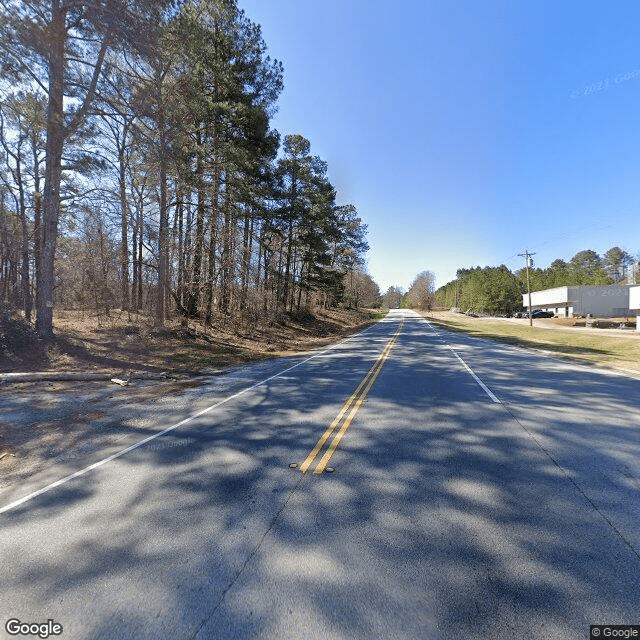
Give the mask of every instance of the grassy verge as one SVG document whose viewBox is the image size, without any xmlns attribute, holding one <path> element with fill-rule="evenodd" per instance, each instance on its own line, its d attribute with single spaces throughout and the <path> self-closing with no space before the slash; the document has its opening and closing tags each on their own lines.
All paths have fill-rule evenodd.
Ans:
<svg viewBox="0 0 640 640">
<path fill-rule="evenodd" d="M 377 322 L 383 318 L 389 313 L 389 309 L 382 309 L 378 310 L 367 310 L 368 315 L 370 320 Z"/>
<path fill-rule="evenodd" d="M 615 335 L 578 331 L 568 327 L 553 329 L 538 327 L 530 327 L 527 320 L 523 320 L 523 324 L 495 319 L 473 318 L 460 314 L 454 314 L 447 312 L 424 314 L 435 324 L 447 329 L 466 333 L 477 337 L 495 340 L 529 348 L 542 349 L 560 356 L 566 356 L 612 368 L 640 371 L 640 337 L 633 335 Z"/>
</svg>

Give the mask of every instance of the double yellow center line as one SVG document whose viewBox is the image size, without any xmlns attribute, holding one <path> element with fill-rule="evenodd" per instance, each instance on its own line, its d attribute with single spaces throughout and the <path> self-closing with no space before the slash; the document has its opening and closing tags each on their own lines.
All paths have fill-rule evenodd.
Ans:
<svg viewBox="0 0 640 640">
<path fill-rule="evenodd" d="M 321 437 L 300 467 L 300 471 L 305 474 L 345 416 L 349 412 L 347 416 L 320 461 L 314 469 L 314 474 L 322 474 L 333 454 L 337 448 L 377 378 L 400 334 L 404 321 L 401 318 L 397 331 L 389 341 L 376 361 L 353 393 L 345 403 L 336 417 Z"/>
</svg>

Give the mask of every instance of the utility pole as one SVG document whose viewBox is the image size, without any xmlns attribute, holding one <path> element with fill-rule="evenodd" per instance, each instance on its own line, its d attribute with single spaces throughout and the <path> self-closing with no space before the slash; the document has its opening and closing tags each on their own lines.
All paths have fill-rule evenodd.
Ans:
<svg viewBox="0 0 640 640">
<path fill-rule="evenodd" d="M 528 298 L 529 316 L 530 326 L 532 326 L 532 309 L 531 296 L 530 281 L 529 270 L 530 266 L 533 266 L 533 261 L 530 257 L 536 254 L 534 253 L 530 253 L 526 249 L 524 254 L 517 254 L 522 257 L 525 257 L 526 263 L 527 284 Z"/>
</svg>

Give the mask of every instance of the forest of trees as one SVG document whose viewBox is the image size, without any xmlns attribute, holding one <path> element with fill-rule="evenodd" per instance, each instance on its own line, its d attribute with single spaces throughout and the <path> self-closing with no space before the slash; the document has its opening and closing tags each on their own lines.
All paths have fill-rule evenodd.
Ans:
<svg viewBox="0 0 640 640">
<path fill-rule="evenodd" d="M 464 310 L 472 310 L 494 314 L 509 314 L 522 308 L 522 294 L 527 292 L 526 267 L 513 273 L 505 265 L 497 267 L 479 267 L 457 270 L 456 279 L 439 288 L 435 294 L 436 301 L 449 307 L 458 307 Z M 548 268 L 543 269 L 532 266 L 529 270 L 531 291 L 535 291 L 562 286 L 585 285 L 606 285 L 618 282 L 627 276 L 634 265 L 639 263 L 630 254 L 616 246 L 612 248 L 602 256 L 592 250 L 584 250 L 577 253 L 569 262 L 559 259 L 554 260 Z"/>
<path fill-rule="evenodd" d="M 21 311 L 43 337 L 52 336 L 54 307 L 88 309 L 107 315 L 114 309 L 150 314 L 158 327 L 175 314 L 212 323 L 215 315 L 254 319 L 318 304 L 373 305 L 381 294 L 364 268 L 367 230 L 353 205 L 336 203 L 336 191 L 327 179 L 327 164 L 311 152 L 311 143 L 300 134 L 282 136 L 270 126 L 283 85 L 283 66 L 270 58 L 259 27 L 231 0 L 5 0 L 0 11 L 0 303 Z"/>
</svg>

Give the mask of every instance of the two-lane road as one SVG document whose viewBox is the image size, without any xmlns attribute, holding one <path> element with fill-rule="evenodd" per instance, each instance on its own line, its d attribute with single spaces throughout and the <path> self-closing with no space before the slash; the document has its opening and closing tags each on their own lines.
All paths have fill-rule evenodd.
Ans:
<svg viewBox="0 0 640 640">
<path fill-rule="evenodd" d="M 154 429 L 143 430 L 120 415 L 121 445 L 83 463 L 78 461 L 0 494 L 0 637 L 11 637 L 4 627 L 8 619 L 62 624 L 62 638 L 182 639 L 229 638 L 378 638 L 583 640 L 589 638 L 589 623 L 640 624 L 640 381 L 436 328 L 413 312 L 394 310 L 379 324 L 330 348 L 297 359 L 275 360 L 244 367 L 189 392 L 187 405 L 174 402 Z"/>
</svg>

